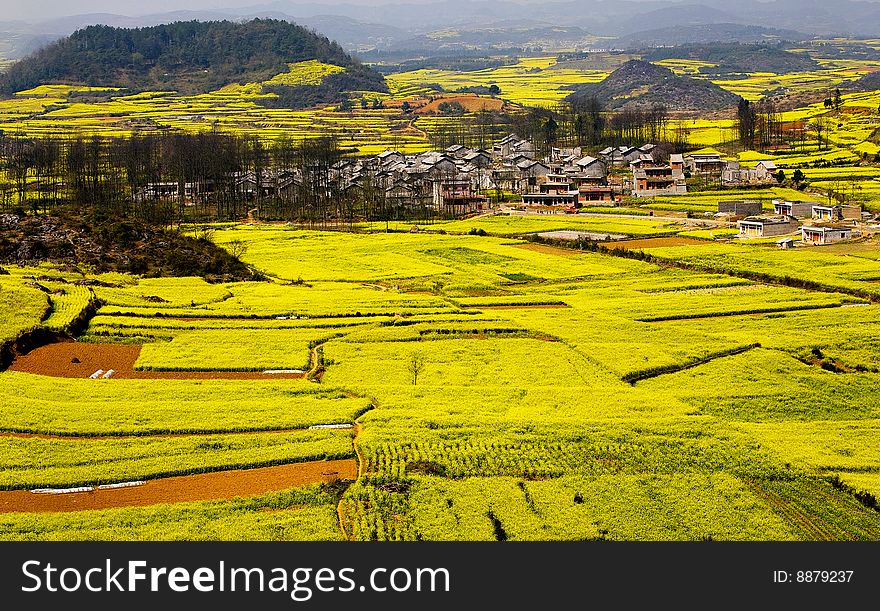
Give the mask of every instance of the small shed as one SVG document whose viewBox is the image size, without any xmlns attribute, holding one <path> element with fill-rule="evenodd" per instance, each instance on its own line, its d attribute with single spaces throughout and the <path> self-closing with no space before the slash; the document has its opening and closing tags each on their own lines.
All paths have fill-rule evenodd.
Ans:
<svg viewBox="0 0 880 611">
<path fill-rule="evenodd" d="M 781 249 L 789 249 L 794 247 L 794 239 L 790 237 L 786 237 L 776 241 L 777 247 Z"/>
</svg>

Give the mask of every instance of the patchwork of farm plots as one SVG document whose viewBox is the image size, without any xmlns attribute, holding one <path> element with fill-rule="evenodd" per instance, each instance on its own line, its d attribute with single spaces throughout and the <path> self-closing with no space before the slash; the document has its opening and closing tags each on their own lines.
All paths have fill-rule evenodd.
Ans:
<svg viewBox="0 0 880 611">
<path fill-rule="evenodd" d="M 0 538 L 9 539 L 571 539 L 880 539 L 880 513 L 861 503 L 853 492 L 880 493 L 880 456 L 873 441 L 880 423 L 876 300 L 880 253 L 869 250 L 774 250 L 707 243 L 644 249 L 668 262 L 661 265 L 603 254 L 546 247 L 513 238 L 430 233 L 352 234 L 255 225 L 215 231 L 216 243 L 246 242 L 246 261 L 267 274 L 269 281 L 213 285 L 194 278 L 141 278 L 116 274 L 91 277 L 50 269 L 14 268 L 0 279 L 0 301 L 17 314 L 3 319 L 0 331 L 7 340 L 38 328 L 67 330 L 93 307 L 88 327 L 64 354 L 113 370 L 111 345 L 138 349 L 134 370 L 175 372 L 175 379 L 92 378 L 86 370 L 57 377 L 29 369 L 20 358 L 0 378 Z M 675 231 L 650 219 L 618 219 L 616 229 L 636 236 Z M 499 218 L 496 235 L 535 231 L 535 221 Z M 461 232 L 493 221 L 483 219 L 445 226 Z M 43 497 L 30 489 L 92 489 Z M 195 375 L 212 371 L 251 378 L 213 379 Z M 754 269 L 766 273 L 765 284 L 746 277 Z M 263 372 L 300 369 L 298 378 Z M 131 482 L 132 488 L 98 488 Z"/>
<path fill-rule="evenodd" d="M 424 69 L 391 75 L 386 78 L 395 87 L 426 87 L 437 84 L 450 92 L 461 88 L 482 86 L 487 87 L 495 85 L 501 90 L 500 97 L 515 103 L 528 106 L 553 107 L 571 93 L 573 85 L 599 82 L 605 78 L 611 70 L 585 70 L 566 68 L 557 64 L 556 57 L 545 57 L 525 58 L 512 65 L 466 72 L 449 70 Z"/>
<path fill-rule="evenodd" d="M 344 149 L 370 156 L 389 148 L 412 154 L 430 149 L 431 136 L 448 132 L 461 122 L 460 116 L 405 114 L 399 109 L 404 100 L 416 103 L 425 96 L 437 95 L 436 86 L 452 91 L 465 87 L 500 87 L 499 99 L 524 106 L 555 107 L 579 84 L 599 82 L 628 56 L 601 57 L 595 61 L 558 61 L 554 55 L 519 58 L 515 64 L 473 71 L 421 70 L 388 75 L 389 93 L 352 92 L 355 108 L 345 112 L 333 105 L 303 110 L 268 108 L 264 103 L 276 94 L 264 92 L 263 83 L 233 84 L 206 94 L 186 96 L 171 92 L 147 92 L 130 95 L 101 88 L 46 85 L 19 93 L 13 99 L 0 101 L 0 131 L 31 136 L 124 135 L 137 131 L 176 130 L 190 133 L 213 130 L 250 134 L 269 140 L 285 137 L 297 141 L 321 135 L 334 135 Z M 880 189 L 876 188 L 877 174 L 857 173 L 827 177 L 813 173 L 812 168 L 834 164 L 853 167 L 866 156 L 871 159 L 880 151 L 875 135 L 880 97 L 877 92 L 845 93 L 841 110 L 831 112 L 821 103 L 781 113 L 780 120 L 788 126 L 807 125 L 824 116 L 828 143 L 818 146 L 809 127 L 804 141 L 783 150 L 756 157 L 749 151 L 741 159 L 746 166 L 771 158 L 788 173 L 800 167 L 818 189 L 841 191 L 840 180 L 851 182 L 851 198 L 880 209 Z M 714 82 L 746 98 L 756 100 L 769 91 L 783 89 L 792 93 L 827 91 L 850 82 L 880 67 L 878 62 L 847 60 L 823 60 L 816 71 L 786 75 L 754 74 Z M 683 132 L 692 146 L 725 147 L 736 140 L 733 118 L 714 117 L 670 120 L 670 130 Z M 299 62 L 264 84 L 313 84 L 343 69 L 318 62 Z M 694 71 L 708 65 L 684 59 L 658 62 L 679 72 L 710 78 Z M 373 108 L 373 100 L 387 104 Z M 367 108 L 361 107 L 360 98 L 367 102 Z"/>
<path fill-rule="evenodd" d="M 181 95 L 174 92 L 151 92 L 113 97 L 106 100 L 83 102 L 71 97 L 46 97 L 49 93 L 25 93 L 12 100 L 0 101 L 0 129 L 6 132 L 37 137 L 64 137 L 81 135 L 122 136 L 133 132 L 169 129 L 192 133 L 215 130 L 254 135 L 269 140 L 285 137 L 297 140 L 320 136 L 335 136 L 343 148 L 356 149 L 363 155 L 376 154 L 389 147 L 406 152 L 420 152 L 429 149 L 427 133 L 411 126 L 411 119 L 402 117 L 399 109 L 387 108 L 340 111 L 334 106 L 300 110 L 268 108 L 259 102 L 271 96 L 247 86 L 230 86 L 212 93 L 190 96 Z M 366 96 L 381 97 L 367 92 Z"/>
</svg>

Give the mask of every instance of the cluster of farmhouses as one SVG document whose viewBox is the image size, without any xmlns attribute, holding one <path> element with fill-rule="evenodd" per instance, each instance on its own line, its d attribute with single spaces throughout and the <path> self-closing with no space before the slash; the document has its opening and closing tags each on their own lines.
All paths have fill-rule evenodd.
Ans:
<svg viewBox="0 0 880 611">
<path fill-rule="evenodd" d="M 374 158 L 344 160 L 337 165 L 346 182 L 356 188 L 366 172 L 381 179 L 389 199 L 424 203 L 444 214 L 455 215 L 476 212 L 488 206 L 487 192 L 518 193 L 525 208 L 552 211 L 562 209 L 571 211 L 590 205 L 614 205 L 625 195 L 644 197 L 660 195 L 679 195 L 687 193 L 686 177 L 696 175 L 717 178 L 727 184 L 776 184 L 775 167 L 771 162 L 763 162 L 753 169 L 742 169 L 738 163 L 723 160 L 719 153 L 669 154 L 666 150 L 651 143 L 635 146 L 608 147 L 598 152 L 597 156 L 585 155 L 580 147 L 552 148 L 550 154 L 538 160 L 534 144 L 511 133 L 489 150 L 453 145 L 442 151 L 432 151 L 409 156 L 395 151 L 386 151 Z M 632 173 L 632 181 L 610 180 L 609 169 L 628 165 Z"/>
<path fill-rule="evenodd" d="M 859 229 L 860 223 L 872 215 L 863 212 L 861 206 L 851 205 L 836 205 L 805 201 L 773 200 L 774 213 L 764 213 L 761 201 L 719 201 L 717 215 L 737 224 L 740 236 L 750 238 L 766 238 L 779 237 L 776 243 L 781 248 L 791 248 L 794 244 L 794 238 L 790 235 L 799 233 L 802 241 L 807 244 L 821 245 L 851 239 Z"/>
<path fill-rule="evenodd" d="M 581 148 L 552 148 L 550 154 L 539 159 L 534 144 L 511 133 L 489 150 L 453 145 L 443 150 L 407 155 L 389 149 L 373 157 L 343 158 L 330 166 L 326 184 L 329 192 L 351 199 L 366 198 L 366 193 L 379 194 L 390 208 L 429 208 L 445 216 L 461 216 L 489 208 L 487 193 L 516 194 L 521 199 L 513 204 L 532 211 L 573 211 L 591 205 L 616 205 L 625 194 L 635 197 L 670 196 L 687 194 L 687 177 L 704 177 L 727 186 L 776 185 L 778 169 L 772 161 L 760 161 L 755 168 L 742 168 L 737 161 L 724 160 L 718 152 L 670 154 L 668 149 L 649 143 L 638 146 L 606 147 L 594 155 L 584 155 Z M 717 216 L 738 226 L 741 237 L 780 237 L 779 244 L 783 249 L 794 244 L 789 235 L 800 231 L 804 243 L 825 244 L 853 237 L 854 223 L 862 219 L 861 207 L 823 205 L 818 203 L 774 201 L 774 214 L 765 214 L 759 201 L 720 201 Z M 304 182 L 301 170 L 267 170 L 262 173 L 245 172 L 235 176 L 235 190 L 242 198 L 275 197 L 284 200 L 295 199 Z M 178 183 L 153 183 L 144 190 L 147 198 L 177 195 Z M 632 179 L 609 176 L 611 168 L 630 168 Z M 197 185 L 186 184 L 186 199 L 197 198 Z M 158 191 L 168 188 L 167 194 Z"/>
<path fill-rule="evenodd" d="M 583 154 L 582 148 L 552 148 L 550 154 L 539 159 L 534 144 L 512 133 L 502 139 L 489 150 L 455 145 L 442 150 L 409 155 L 390 150 L 373 157 L 346 157 L 330 166 L 325 186 L 338 197 L 358 199 L 378 192 L 391 208 L 430 208 L 443 215 L 454 216 L 480 211 L 488 206 L 487 193 L 519 196 L 521 206 L 548 211 L 576 209 L 591 205 L 615 205 L 625 194 L 641 197 L 687 193 L 686 176 L 701 175 L 720 178 L 728 184 L 774 182 L 772 163 L 747 170 L 722 159 L 718 153 L 670 154 L 666 149 L 649 143 L 638 146 L 607 147 L 593 156 Z M 265 168 L 258 174 L 253 171 L 241 172 L 232 177 L 236 196 L 248 200 L 264 197 L 293 201 L 304 186 L 303 172 L 300 168 L 286 169 Z M 188 200 L 211 197 L 212 180 L 186 184 L 183 191 L 176 182 L 148 184 L 139 195 L 145 199 L 183 196 Z M 632 181 L 608 177 L 611 167 L 628 167 L 632 170 Z"/>
</svg>

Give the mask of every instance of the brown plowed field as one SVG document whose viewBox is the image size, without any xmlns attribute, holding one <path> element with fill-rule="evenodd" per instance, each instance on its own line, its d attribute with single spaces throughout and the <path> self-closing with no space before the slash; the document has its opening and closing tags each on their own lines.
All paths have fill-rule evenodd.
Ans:
<svg viewBox="0 0 880 611">
<path fill-rule="evenodd" d="M 357 462 L 353 459 L 308 462 L 244 470 L 236 470 L 149 480 L 143 485 L 134 487 L 61 494 L 36 494 L 27 490 L 7 491 L 0 492 L 0 513 L 21 512 L 64 512 L 153 505 L 154 504 L 218 500 L 259 495 L 288 488 L 338 479 L 354 480 L 357 476 Z"/>
<path fill-rule="evenodd" d="M 419 114 L 437 113 L 441 104 L 446 103 L 456 103 L 461 104 L 466 111 L 475 112 L 485 109 L 496 111 L 502 110 L 503 105 L 503 101 L 496 98 L 487 98 L 474 95 L 452 95 L 450 96 L 436 98 L 431 102 L 416 109 L 415 112 Z"/>
<path fill-rule="evenodd" d="M 261 372 L 221 372 L 205 371 L 169 372 L 135 371 L 134 365 L 140 353 L 141 346 L 128 344 L 103 344 L 72 342 L 60 342 L 44 346 L 16 359 L 9 368 L 11 370 L 55 377 L 78 378 L 87 378 L 98 370 L 115 370 L 111 379 L 255 379 L 302 378 L 306 374 L 265 374 Z"/>
</svg>

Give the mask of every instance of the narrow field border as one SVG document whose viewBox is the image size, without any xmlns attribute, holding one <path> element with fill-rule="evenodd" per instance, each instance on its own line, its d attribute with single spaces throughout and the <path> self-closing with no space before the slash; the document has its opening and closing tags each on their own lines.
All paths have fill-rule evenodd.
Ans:
<svg viewBox="0 0 880 611">
<path fill-rule="evenodd" d="M 623 381 L 633 385 L 640 381 L 657 377 L 668 374 L 675 373 L 706 364 L 714 360 L 743 353 L 762 346 L 758 342 L 744 346 L 739 346 L 732 349 L 711 353 L 698 360 L 685 363 L 667 365 L 629 373 L 623 376 Z"/>
</svg>

